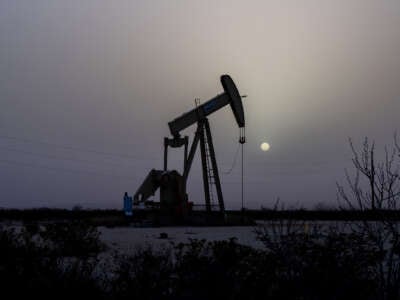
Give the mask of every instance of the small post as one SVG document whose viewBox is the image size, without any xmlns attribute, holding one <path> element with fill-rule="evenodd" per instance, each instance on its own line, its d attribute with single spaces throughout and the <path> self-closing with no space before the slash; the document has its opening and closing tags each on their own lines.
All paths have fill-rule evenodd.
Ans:
<svg viewBox="0 0 400 300">
<path fill-rule="evenodd" d="M 167 164 L 168 148 L 168 138 L 166 137 L 164 137 L 164 171 L 167 171 Z"/>
</svg>

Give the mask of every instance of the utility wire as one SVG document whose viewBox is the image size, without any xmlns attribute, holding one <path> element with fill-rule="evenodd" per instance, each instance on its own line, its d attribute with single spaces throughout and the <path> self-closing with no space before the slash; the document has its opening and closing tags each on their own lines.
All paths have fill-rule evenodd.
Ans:
<svg viewBox="0 0 400 300">
<path fill-rule="evenodd" d="M 237 157 L 239 152 L 240 146 L 240 145 L 239 143 L 234 156 L 233 162 L 229 170 L 225 172 L 221 172 L 226 175 L 227 175 L 231 173 L 235 166 L 237 161 Z"/>
<path fill-rule="evenodd" d="M 23 150 L 17 148 L 9 147 L 0 147 L 0 150 L 6 151 L 15 152 L 26 154 L 39 157 L 47 158 L 57 160 L 62 160 L 78 162 L 82 163 L 97 164 L 101 163 L 102 164 L 111 164 L 115 166 L 120 166 L 126 164 L 124 162 L 108 161 L 100 160 L 102 161 L 87 160 L 75 158 L 56 156 L 58 155 L 45 154 L 34 152 Z"/>
<path fill-rule="evenodd" d="M 16 161 L 4 160 L 0 160 L 0 163 L 11 165 L 15 165 L 17 166 L 34 168 L 45 169 L 50 171 L 59 172 L 78 174 L 85 174 L 105 176 L 115 178 L 120 178 L 126 180 L 132 180 L 134 176 L 128 176 L 112 174 L 100 172 L 92 171 L 76 170 L 68 169 L 57 167 L 51 167 L 29 163 L 22 162 Z M 232 184 L 237 185 L 241 183 L 241 181 L 223 181 L 222 184 L 228 184 L 228 185 Z M 249 184 L 260 184 L 265 185 L 265 181 L 247 181 L 244 183 Z"/>
<path fill-rule="evenodd" d="M 6 160 L 0 160 L 0 163 L 3 163 L 11 165 L 15 165 L 25 167 L 27 167 L 45 169 L 51 171 L 61 172 L 68 173 L 82 174 L 97 175 L 106 176 L 110 177 L 123 179 L 128 180 L 132 180 L 132 176 L 126 176 L 114 174 L 102 173 L 104 172 L 91 171 L 75 170 L 56 167 L 51 167 L 40 165 L 16 161 Z"/>
<path fill-rule="evenodd" d="M 145 158 L 129 154 L 121 153 L 115 153 L 111 152 L 99 151 L 94 149 L 71 146 L 63 144 L 51 143 L 43 141 L 28 139 L 24 138 L 20 138 L 12 136 L 8 136 L 0 135 L 0 138 L 5 139 L 20 141 L 27 143 L 34 143 L 47 145 L 51 146 L 65 149 L 71 151 L 77 151 L 93 153 L 105 156 L 111 156 L 140 160 L 144 160 Z"/>
<path fill-rule="evenodd" d="M 52 136 L 59 135 L 59 131 L 56 127 L 52 127 L 32 126 L 32 124 L 29 124 L 29 128 L 30 130 L 34 130 L 35 132 L 39 132 L 43 131 L 44 128 L 47 133 L 47 136 Z M 26 132 L 26 126 L 19 126 L 16 124 L 12 124 L 12 126 L 0 126 L 0 135 L 9 135 L 9 132 L 17 131 L 21 132 L 22 131 Z M 77 133 L 79 134 L 74 133 L 74 137 L 77 139 L 84 139 L 85 141 L 89 141 L 89 140 L 95 144 L 99 144 L 105 141 L 103 139 L 95 138 L 91 135 L 90 137 L 87 136 L 89 135 L 82 132 Z M 135 147 L 135 145 L 126 141 L 122 142 L 119 140 L 112 140 L 108 139 L 108 141 L 112 144 L 118 145 L 124 147 Z M 9 125 L 11 124 L 6 124 Z"/>
</svg>

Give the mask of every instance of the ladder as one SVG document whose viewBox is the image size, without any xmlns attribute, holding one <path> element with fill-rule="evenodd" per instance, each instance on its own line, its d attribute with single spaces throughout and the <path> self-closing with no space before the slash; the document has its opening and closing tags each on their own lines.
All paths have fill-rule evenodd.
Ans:
<svg viewBox="0 0 400 300">
<path fill-rule="evenodd" d="M 214 170 L 212 166 L 210 150 L 210 148 L 207 136 L 205 133 L 204 146 L 205 144 L 205 154 L 206 160 L 207 174 L 209 186 L 209 194 L 211 209 L 212 210 L 216 203 L 215 204 L 214 197 L 214 191 L 216 190 L 215 179 Z"/>
<path fill-rule="evenodd" d="M 209 123 L 207 118 L 204 118 L 198 126 L 201 126 L 200 135 L 200 144 L 201 156 L 203 171 L 203 181 L 205 194 L 206 210 L 211 213 L 212 209 L 212 206 L 217 206 L 214 202 L 215 197 L 213 191 L 215 188 L 217 196 L 219 209 L 219 212 L 224 213 L 225 210 L 224 205 L 220 180 L 216 160 Z"/>
</svg>

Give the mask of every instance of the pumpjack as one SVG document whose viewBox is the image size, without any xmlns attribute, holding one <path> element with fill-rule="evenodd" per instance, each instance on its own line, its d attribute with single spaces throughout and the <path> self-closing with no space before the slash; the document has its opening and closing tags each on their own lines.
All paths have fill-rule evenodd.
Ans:
<svg viewBox="0 0 400 300">
<path fill-rule="evenodd" d="M 193 203 L 189 201 L 186 189 L 187 180 L 198 145 L 200 144 L 200 149 L 205 199 L 205 209 L 208 214 L 216 210 L 222 214 L 224 213 L 225 209 L 221 184 L 208 117 L 208 116 L 229 104 L 232 110 L 237 124 L 240 129 L 240 135 L 239 142 L 243 144 L 245 141 L 244 133 L 245 121 L 241 95 L 239 93 L 233 81 L 229 75 L 222 75 L 220 78 L 224 92 L 209 100 L 203 104 L 199 105 L 168 123 L 172 138 L 164 137 L 164 163 L 163 170 L 152 169 L 134 195 L 133 204 L 137 205 L 144 202 L 146 204 L 155 204 L 155 202 L 148 201 L 149 197 L 154 195 L 157 190 L 160 189 L 160 202 L 156 203 L 160 210 L 161 214 L 176 218 L 182 218 L 186 216 L 191 212 Z M 177 170 L 168 170 L 168 147 L 175 148 L 184 147 L 183 171 L 181 175 Z M 181 137 L 180 132 L 197 122 L 197 127 L 189 153 L 188 150 L 189 140 L 188 136 Z M 213 196 L 212 185 L 215 186 L 218 202 L 215 206 L 212 202 Z"/>
</svg>

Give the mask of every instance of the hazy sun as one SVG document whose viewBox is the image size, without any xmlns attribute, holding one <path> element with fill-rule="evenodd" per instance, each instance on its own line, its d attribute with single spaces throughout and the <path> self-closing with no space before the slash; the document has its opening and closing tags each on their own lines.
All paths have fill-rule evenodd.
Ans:
<svg viewBox="0 0 400 300">
<path fill-rule="evenodd" d="M 268 151 L 270 149 L 270 145 L 268 143 L 264 142 L 260 145 L 261 150 L 264 151 Z"/>
</svg>

